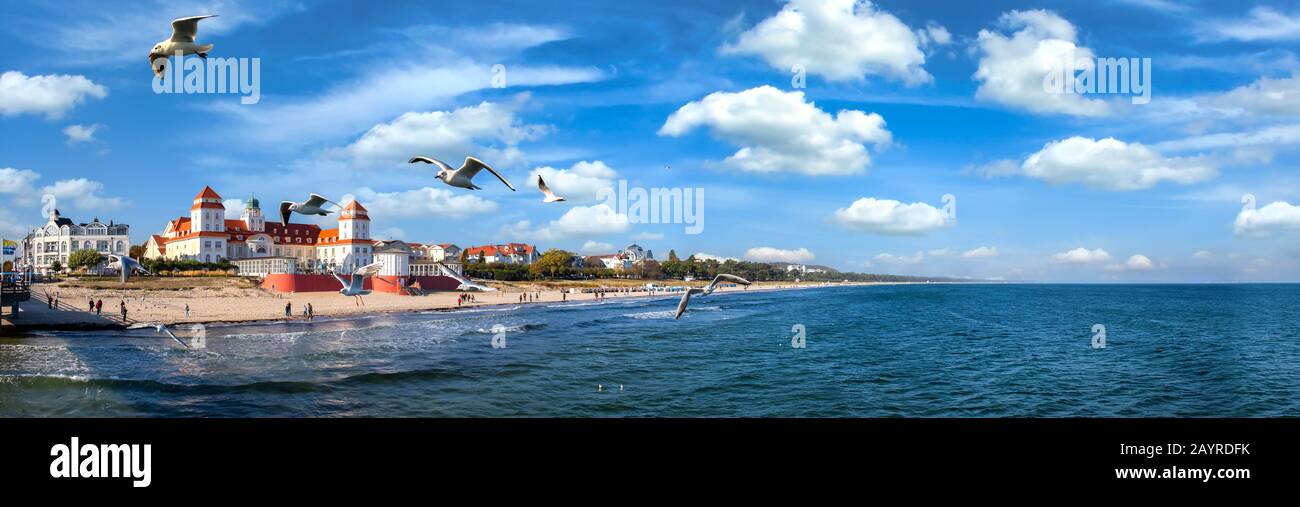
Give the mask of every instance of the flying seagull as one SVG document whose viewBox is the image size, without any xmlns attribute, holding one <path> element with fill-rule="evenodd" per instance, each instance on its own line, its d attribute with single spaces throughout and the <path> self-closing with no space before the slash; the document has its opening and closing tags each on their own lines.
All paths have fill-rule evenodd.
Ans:
<svg viewBox="0 0 1300 507">
<path fill-rule="evenodd" d="M 186 348 L 191 348 L 180 339 L 164 324 L 156 324 L 156 332 L 165 333 L 179 344 Z"/>
<path fill-rule="evenodd" d="M 318 194 L 311 193 L 307 201 L 300 203 L 289 201 L 283 201 L 280 205 L 280 212 L 283 226 L 287 227 L 293 211 L 304 215 L 313 215 L 326 216 L 334 211 L 321 208 L 327 203 L 343 208 L 336 203 Z"/>
<path fill-rule="evenodd" d="M 545 183 L 540 174 L 538 176 L 538 187 L 545 196 L 544 202 L 546 203 L 566 201 L 566 198 L 555 195 Z"/>
<path fill-rule="evenodd" d="M 439 160 L 423 156 L 415 156 L 408 161 L 408 163 L 422 162 L 438 166 L 440 170 L 436 177 L 448 185 L 461 188 L 476 190 L 483 189 L 473 184 L 472 180 L 481 170 L 485 169 L 502 181 L 512 192 L 516 190 L 505 178 L 483 162 L 472 156 L 467 156 L 460 169 L 453 169 L 445 163 Z"/>
<path fill-rule="evenodd" d="M 353 271 L 350 280 L 345 280 L 332 270 L 331 273 L 339 282 L 343 286 L 339 293 L 346 296 L 350 296 L 354 297 L 354 304 L 359 305 L 365 305 L 362 296 L 370 294 L 372 291 L 363 289 L 365 277 L 377 274 L 383 266 L 383 262 L 377 262 L 360 267 Z"/>
<path fill-rule="evenodd" d="M 440 266 L 444 276 L 448 276 L 457 280 L 461 283 L 456 289 L 460 291 L 485 292 L 496 291 L 497 289 L 475 283 L 469 278 L 459 273 L 457 273 L 441 262 L 435 263 Z"/>
<path fill-rule="evenodd" d="M 113 254 L 108 255 L 109 262 L 107 266 L 110 269 L 120 270 L 121 283 L 125 283 L 129 280 L 130 275 L 137 271 L 147 274 L 152 274 L 146 269 L 136 260 L 126 256 L 121 256 Z"/>
<path fill-rule="evenodd" d="M 185 55 L 196 54 L 205 60 L 208 52 L 213 48 L 212 44 L 199 45 L 195 43 L 199 20 L 218 16 L 216 15 L 202 15 L 179 18 L 172 21 L 172 34 L 169 39 L 159 42 L 150 50 L 149 55 L 150 64 L 156 76 L 164 78 L 166 63 L 155 64 L 156 60 L 165 60 L 178 51 Z"/>
<path fill-rule="evenodd" d="M 685 291 L 678 305 L 674 319 L 679 319 L 686 309 L 691 295 L 698 294 L 702 296 L 706 296 L 711 294 L 716 290 L 719 283 L 724 280 L 728 280 L 739 284 L 749 286 L 751 282 L 735 275 L 727 274 L 718 274 L 710 283 L 703 288 L 690 288 Z"/>
</svg>

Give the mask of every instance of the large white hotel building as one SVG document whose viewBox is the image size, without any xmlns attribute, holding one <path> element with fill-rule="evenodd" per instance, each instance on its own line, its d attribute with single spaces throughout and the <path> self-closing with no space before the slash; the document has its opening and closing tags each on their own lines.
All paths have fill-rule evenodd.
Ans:
<svg viewBox="0 0 1300 507">
<path fill-rule="evenodd" d="M 225 219 L 226 210 L 221 196 L 210 187 L 206 187 L 193 200 L 189 215 L 169 221 L 160 235 L 152 235 L 146 245 L 145 258 L 186 259 L 208 262 L 227 260 L 263 259 L 281 261 L 277 263 L 247 263 L 251 266 L 266 267 L 257 271 L 313 271 L 332 268 L 346 272 L 374 261 L 374 243 L 370 235 L 371 224 L 366 208 L 356 201 L 349 201 L 338 214 L 338 228 L 322 229 L 318 225 L 290 223 L 287 227 L 274 220 L 267 224 L 256 198 L 249 198 L 239 220 Z"/>
</svg>

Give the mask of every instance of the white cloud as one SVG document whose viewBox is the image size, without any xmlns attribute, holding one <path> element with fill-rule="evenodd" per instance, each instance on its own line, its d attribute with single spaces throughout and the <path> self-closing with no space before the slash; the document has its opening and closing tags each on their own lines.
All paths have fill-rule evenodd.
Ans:
<svg viewBox="0 0 1300 507">
<path fill-rule="evenodd" d="M 244 200 L 238 198 L 224 199 L 222 203 L 225 208 L 225 212 L 224 217 L 231 220 L 240 219 L 244 209 L 245 204 Z M 268 220 L 275 220 L 278 218 L 272 217 L 268 217 Z"/>
<path fill-rule="evenodd" d="M 852 203 L 848 208 L 841 208 L 835 211 L 833 219 L 844 227 L 855 230 L 885 234 L 922 234 L 951 224 L 944 212 L 938 208 L 922 202 L 907 204 L 894 200 L 870 198 L 860 198 Z"/>
<path fill-rule="evenodd" d="M 105 127 L 100 124 L 95 124 L 87 125 L 76 124 L 65 127 L 62 131 L 67 137 L 66 141 L 69 145 L 84 143 L 102 143 L 103 141 L 95 137 L 95 133 Z"/>
<path fill-rule="evenodd" d="M 862 173 L 870 164 L 871 159 L 865 144 L 884 146 L 891 142 L 892 137 L 881 115 L 854 110 L 842 110 L 832 116 L 806 101 L 802 92 L 783 92 L 773 87 L 766 85 L 736 93 L 715 92 L 698 101 L 688 103 L 672 113 L 659 131 L 659 135 L 678 137 L 700 126 L 708 127 L 714 137 L 741 148 L 723 162 L 724 166 L 748 172 L 768 173 L 786 171 L 812 175 L 841 175 Z"/>
<path fill-rule="evenodd" d="M 45 186 L 41 189 L 42 193 L 55 196 L 62 207 L 66 203 L 72 203 L 72 206 L 78 209 L 96 212 L 114 210 L 123 207 L 127 202 L 117 197 L 107 197 L 100 195 L 104 187 L 102 183 L 84 178 L 58 180 L 52 185 Z"/>
<path fill-rule="evenodd" d="M 994 257 L 1000 255 L 996 247 L 981 246 L 974 249 L 966 251 L 961 254 L 961 257 L 966 259 Z"/>
<path fill-rule="evenodd" d="M 453 97 L 491 87 L 492 65 L 457 56 L 429 66 L 413 66 L 408 62 L 396 62 L 391 65 L 369 64 L 367 68 L 378 69 L 321 93 L 299 98 L 288 97 L 273 104 L 263 103 L 254 108 L 223 102 L 212 106 L 237 120 L 243 138 L 249 142 L 284 147 L 300 146 L 349 136 L 407 112 L 422 111 L 449 103 Z M 556 85 L 598 81 L 605 76 L 599 69 L 520 65 L 508 67 L 508 86 L 513 87 Z M 429 138 L 430 145 L 437 141 Z"/>
<path fill-rule="evenodd" d="M 549 188 L 557 195 L 564 197 L 570 202 L 578 203 L 596 201 L 598 192 L 602 189 L 613 187 L 618 174 L 601 160 L 591 161 L 583 161 L 577 162 L 567 169 L 559 169 L 547 166 L 534 168 L 528 175 L 528 186 L 536 188 L 538 175 L 544 178 Z"/>
<path fill-rule="evenodd" d="M 973 78 L 981 83 L 975 97 L 1037 114 L 1063 114 L 1077 116 L 1103 116 L 1109 112 L 1105 102 L 1077 94 L 1051 93 L 1044 88 L 1044 78 L 1052 71 L 1063 66 L 1062 62 L 1096 58 L 1090 49 L 1076 45 L 1076 28 L 1069 22 L 1053 12 L 1044 10 L 1005 12 L 998 20 L 999 28 L 1016 31 L 1009 36 L 993 30 L 981 30 L 976 41 L 976 49 L 980 56 L 978 69 Z"/>
<path fill-rule="evenodd" d="M 790 250 L 764 246 L 751 248 L 745 252 L 744 259 L 755 262 L 771 262 L 802 263 L 810 261 L 815 258 L 815 254 L 806 248 L 801 248 Z"/>
<path fill-rule="evenodd" d="M 1184 185 L 1214 178 L 1218 170 L 1203 157 L 1167 158 L 1158 152 L 1139 143 L 1126 143 L 1113 138 L 1097 139 L 1077 137 L 1047 143 L 1043 149 L 1027 158 L 1021 166 L 1022 174 L 1054 184 L 1079 183 L 1094 189 L 1118 191 L 1128 191 L 1151 188 L 1164 180 Z"/>
<path fill-rule="evenodd" d="M 729 261 L 739 261 L 740 259 L 729 257 L 719 256 L 706 253 L 702 252 L 698 252 L 693 255 L 697 260 L 704 261 L 713 260 L 721 263 Z"/>
<path fill-rule="evenodd" d="M 1072 250 L 1056 254 L 1051 258 L 1055 263 L 1070 264 L 1087 264 L 1103 262 L 1107 261 L 1111 259 L 1111 255 L 1103 249 L 1099 248 L 1092 250 L 1080 247 Z"/>
<path fill-rule="evenodd" d="M 1213 19 L 1202 24 L 1200 28 L 1204 37 L 1213 40 L 1263 41 L 1277 41 L 1300 40 L 1300 11 L 1289 14 L 1267 6 L 1258 6 L 1251 10 L 1248 17 L 1235 19 Z"/>
<path fill-rule="evenodd" d="M 1212 252 L 1205 250 L 1198 250 L 1192 254 L 1192 258 L 1202 259 L 1206 259 L 1212 257 Z"/>
<path fill-rule="evenodd" d="M 1295 117 L 1300 116 L 1300 71 L 1294 71 L 1290 77 L 1280 78 L 1262 77 L 1250 84 L 1219 94 L 1206 96 L 1196 99 L 1197 105 L 1211 108 L 1229 116 L 1265 117 L 1270 116 L 1282 116 Z"/>
<path fill-rule="evenodd" d="M 835 81 L 858 79 L 878 75 L 913 85 L 930 82 L 932 78 L 922 67 L 925 61 L 922 39 L 910 28 L 896 17 L 879 9 L 868 0 L 791 0 L 781 11 L 740 35 L 737 41 L 722 47 L 723 54 L 759 55 L 780 72 L 790 72 L 794 65 L 802 65 L 810 73 L 820 75 Z M 919 32 L 938 43 L 941 38 L 950 39 L 947 30 L 933 24 L 933 29 Z"/>
<path fill-rule="evenodd" d="M 599 242 L 592 240 L 586 240 L 579 249 L 579 253 L 586 255 L 606 254 L 614 251 L 614 247 L 611 243 Z"/>
<path fill-rule="evenodd" d="M 1256 209 L 1247 207 L 1239 212 L 1234 223 L 1234 232 L 1240 236 L 1266 236 L 1278 231 L 1300 229 L 1300 205 L 1293 205 L 1284 201 L 1277 201 Z"/>
<path fill-rule="evenodd" d="M 457 193 L 441 188 L 426 187 L 396 192 L 378 192 L 366 186 L 355 190 L 355 196 L 369 211 L 370 217 L 384 219 L 418 217 L 426 217 L 431 219 L 446 218 L 460 218 L 497 211 L 497 204 L 474 195 Z M 346 203 L 346 198 L 339 203 Z"/>
<path fill-rule="evenodd" d="M 463 154 L 474 154 L 493 165 L 510 166 L 523 162 L 523 155 L 517 147 L 520 142 L 538 139 L 550 129 L 546 126 L 526 124 L 516 116 L 511 106 L 488 102 L 483 102 L 477 105 L 459 108 L 452 111 L 410 112 L 403 114 L 391 122 L 375 125 L 353 143 L 343 149 L 357 164 L 365 166 L 389 166 L 406 164 L 412 155 L 419 154 L 439 158 L 453 167 L 460 167 Z"/>
<path fill-rule="evenodd" d="M 910 255 L 900 255 L 888 253 L 881 253 L 873 257 L 874 260 L 880 262 L 900 264 L 918 264 L 924 260 L 924 252 L 919 251 Z"/>
<path fill-rule="evenodd" d="M 1145 271 L 1154 269 L 1156 267 L 1149 258 L 1141 254 L 1137 254 L 1132 256 L 1126 261 L 1125 266 L 1127 269 L 1132 270 Z"/>
<path fill-rule="evenodd" d="M 1223 148 L 1240 148 L 1256 146 L 1279 145 L 1290 145 L 1300 143 L 1300 124 L 1286 124 L 1265 127 L 1255 130 L 1239 132 L 1223 132 L 1196 136 L 1157 143 L 1153 147 L 1158 150 L 1179 152 Z"/>
<path fill-rule="evenodd" d="M 40 174 L 34 171 L 23 169 L 6 168 L 0 168 L 0 194 L 8 195 L 7 199 L 19 199 L 30 200 L 32 192 L 34 194 L 33 183 L 40 178 Z"/>
<path fill-rule="evenodd" d="M 526 237 L 544 241 L 549 241 L 623 233 L 631 227 L 627 215 L 618 213 L 605 203 L 592 206 L 576 206 L 571 208 L 561 217 L 535 229 L 530 220 L 523 220 L 503 229 L 503 234 Z"/>
<path fill-rule="evenodd" d="M 104 99 L 108 93 L 106 88 L 81 75 L 43 75 L 29 76 L 19 71 L 7 71 L 0 75 L 0 116 L 16 116 L 22 114 L 40 114 L 51 120 L 61 118 L 71 109 L 85 102 L 87 97 Z"/>
<path fill-rule="evenodd" d="M 954 253 L 951 248 L 943 248 L 941 249 L 937 249 L 929 250 L 926 254 L 932 257 L 948 257 Z"/>
<path fill-rule="evenodd" d="M 923 29 L 916 30 L 917 35 L 921 42 L 921 46 L 928 46 L 932 44 L 938 46 L 948 45 L 953 41 L 951 33 L 944 27 L 936 23 L 931 22 Z"/>
</svg>

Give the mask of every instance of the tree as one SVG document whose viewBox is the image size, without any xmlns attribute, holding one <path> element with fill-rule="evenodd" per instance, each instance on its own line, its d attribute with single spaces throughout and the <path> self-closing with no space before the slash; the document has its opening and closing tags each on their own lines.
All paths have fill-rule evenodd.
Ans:
<svg viewBox="0 0 1300 507">
<path fill-rule="evenodd" d="M 98 264 L 103 260 L 103 256 L 98 252 L 94 250 L 78 250 L 70 254 L 68 260 L 68 267 L 74 270 L 85 268 L 86 269 L 92 268 Z"/>
<path fill-rule="evenodd" d="M 63 266 L 61 262 L 56 260 L 50 265 L 50 269 L 55 272 L 60 272 L 63 270 Z"/>
<path fill-rule="evenodd" d="M 477 263 L 481 264 L 485 263 L 485 252 L 481 250 L 480 250 L 477 257 Z"/>
<path fill-rule="evenodd" d="M 680 260 L 679 259 L 675 251 L 675 249 L 670 249 L 668 256 L 668 261 L 671 262 L 677 262 Z"/>
<path fill-rule="evenodd" d="M 11 261 L 4 261 L 3 266 L 0 270 L 0 271 L 7 272 L 12 272 L 13 270 L 13 262 Z"/>
<path fill-rule="evenodd" d="M 135 245 L 130 247 L 128 255 L 132 258 L 139 260 L 144 256 L 146 249 L 145 245 Z"/>
<path fill-rule="evenodd" d="M 567 271 L 572 262 L 574 253 L 558 249 L 550 249 L 544 253 L 534 264 L 538 271 L 545 273 L 552 278 Z"/>
</svg>

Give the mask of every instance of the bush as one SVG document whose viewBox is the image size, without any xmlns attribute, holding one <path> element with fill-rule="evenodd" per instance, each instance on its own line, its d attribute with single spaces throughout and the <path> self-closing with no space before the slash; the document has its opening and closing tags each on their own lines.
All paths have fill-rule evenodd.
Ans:
<svg viewBox="0 0 1300 507">
<path fill-rule="evenodd" d="M 104 258 L 100 253 L 94 250 L 78 250 L 69 254 L 68 267 L 75 270 L 80 269 L 89 269 L 99 264 Z"/>
</svg>

